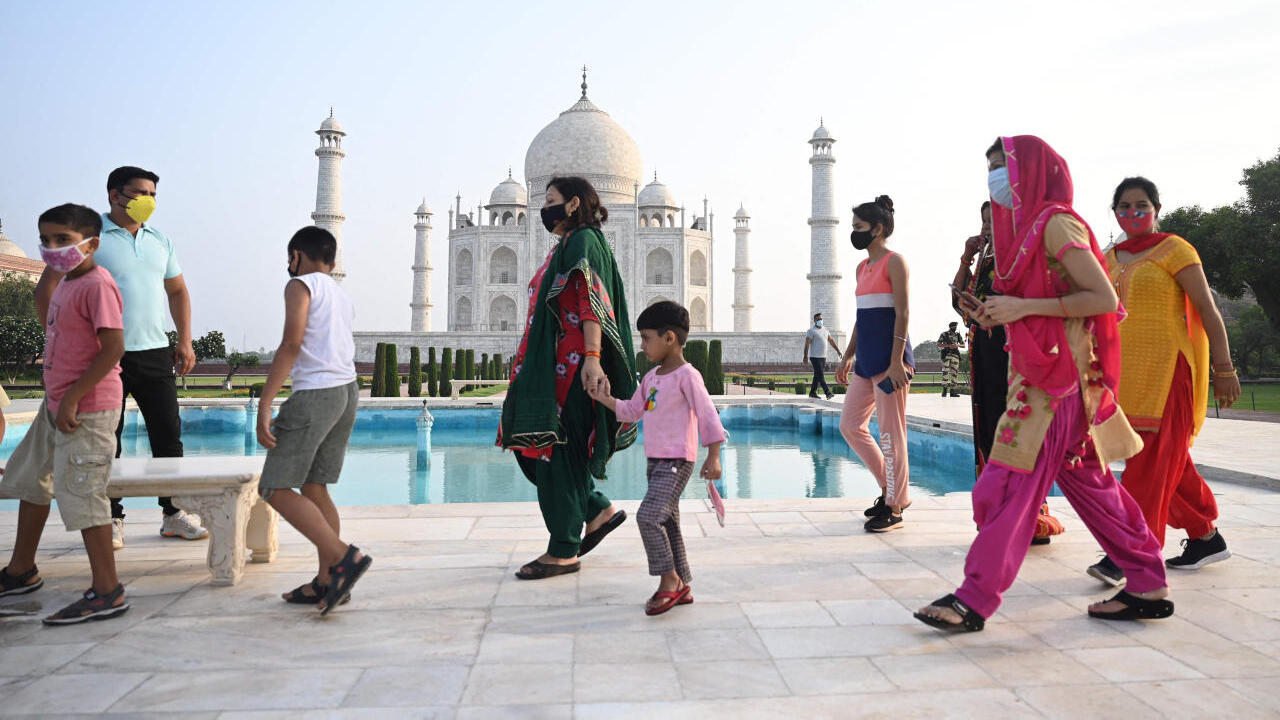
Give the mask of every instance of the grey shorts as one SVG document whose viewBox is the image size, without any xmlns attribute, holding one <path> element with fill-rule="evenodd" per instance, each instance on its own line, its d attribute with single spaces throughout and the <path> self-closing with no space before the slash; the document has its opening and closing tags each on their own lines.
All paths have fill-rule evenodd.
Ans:
<svg viewBox="0 0 1280 720">
<path fill-rule="evenodd" d="M 331 388 L 295 391 L 281 406 L 275 418 L 273 431 L 278 445 L 268 451 L 258 489 L 263 498 L 269 498 L 273 490 L 284 488 L 298 489 L 307 483 L 336 483 L 342 469 L 350 435 L 354 426 L 359 395 L 358 382 L 354 381 L 345 385 Z"/>
<path fill-rule="evenodd" d="M 112 520 L 106 489 L 116 446 L 115 431 L 121 412 L 120 408 L 78 414 L 79 426 L 69 434 L 55 428 L 53 415 L 43 402 L 36 417 L 10 458 L 0 479 L 0 493 L 31 503 L 46 506 L 56 497 L 60 514 L 67 530 L 74 531 L 111 524 Z"/>
</svg>

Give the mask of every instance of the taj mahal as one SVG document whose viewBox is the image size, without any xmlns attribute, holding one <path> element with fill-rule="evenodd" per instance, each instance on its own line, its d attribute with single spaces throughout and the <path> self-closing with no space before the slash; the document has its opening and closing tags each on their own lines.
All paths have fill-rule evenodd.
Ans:
<svg viewBox="0 0 1280 720">
<path fill-rule="evenodd" d="M 588 179 L 610 215 L 602 227 L 624 281 L 631 318 L 653 302 L 672 299 L 690 310 L 691 338 L 721 340 L 725 363 L 791 364 L 799 354 L 807 317 L 796 317 L 797 327 L 787 332 L 761 332 L 753 330 L 749 213 L 741 205 L 731 219 L 734 238 L 732 332 L 716 331 L 714 321 L 715 215 L 705 197 L 698 212 L 691 213 L 655 172 L 646 176 L 639 147 L 628 132 L 588 98 L 585 67 L 579 99 L 535 135 L 525 154 L 522 183 L 509 168 L 484 203 L 465 208 L 460 193 L 447 211 L 448 268 L 444 287 L 433 292 L 430 246 L 434 215 L 425 200 L 414 210 L 414 256 L 409 331 L 356 331 L 357 361 L 372 361 L 377 342 L 395 342 L 405 363 L 410 347 L 466 347 L 481 353 L 510 355 L 524 329 L 527 286 L 555 240 L 538 220 L 543 190 L 554 176 L 575 175 Z M 840 272 L 836 265 L 834 196 L 832 187 L 833 137 L 822 123 L 810 137 L 813 186 L 810 219 L 810 315 L 822 311 L 830 328 L 840 329 Z M 317 200 L 312 222 L 331 231 L 339 241 L 335 279 L 344 280 L 341 191 L 342 142 L 346 133 L 331 111 L 319 129 Z M 447 329 L 432 331 L 431 313 L 435 302 L 447 302 Z M 843 332 L 832 332 L 843 345 Z"/>
</svg>

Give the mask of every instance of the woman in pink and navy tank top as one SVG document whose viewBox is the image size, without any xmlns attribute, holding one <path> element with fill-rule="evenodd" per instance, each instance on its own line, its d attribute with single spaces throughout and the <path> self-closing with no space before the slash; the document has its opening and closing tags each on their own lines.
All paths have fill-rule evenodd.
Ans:
<svg viewBox="0 0 1280 720">
<path fill-rule="evenodd" d="M 876 478 L 883 492 L 866 512 L 868 532 L 887 532 L 903 526 L 902 511 L 909 505 L 907 433 L 905 418 L 906 401 L 915 364 L 907 331 L 909 315 L 907 263 L 900 254 L 887 250 L 886 243 L 894 228 L 893 202 L 884 195 L 853 208 L 852 244 L 857 251 L 866 250 L 869 257 L 857 266 L 857 309 L 855 326 L 837 374 L 837 381 L 848 386 L 840 426 L 843 437 Z M 874 409 L 880 437 L 872 437 L 867 426 Z"/>
</svg>

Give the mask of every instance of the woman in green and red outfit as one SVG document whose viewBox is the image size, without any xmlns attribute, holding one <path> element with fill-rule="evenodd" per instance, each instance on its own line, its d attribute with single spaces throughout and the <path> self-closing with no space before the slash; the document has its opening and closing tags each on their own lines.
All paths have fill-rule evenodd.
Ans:
<svg viewBox="0 0 1280 720">
<path fill-rule="evenodd" d="M 497 445 L 514 451 L 522 471 L 537 488 L 538 501 L 550 537 L 546 553 L 523 566 L 515 575 L 521 579 L 537 579 L 579 571 L 581 558 L 627 518 L 595 485 L 595 479 L 604 479 L 606 464 L 614 452 L 632 445 L 638 432 L 634 425 L 619 423 L 613 414 L 591 400 L 587 392 L 598 387 L 626 397 L 635 391 L 634 355 L 623 285 L 611 250 L 599 228 L 608 216 L 595 189 L 584 178 L 554 178 L 548 185 L 541 217 L 546 230 L 559 239 L 529 284 L 529 305 L 524 335 L 513 360 L 510 386 L 504 403 Z"/>
</svg>

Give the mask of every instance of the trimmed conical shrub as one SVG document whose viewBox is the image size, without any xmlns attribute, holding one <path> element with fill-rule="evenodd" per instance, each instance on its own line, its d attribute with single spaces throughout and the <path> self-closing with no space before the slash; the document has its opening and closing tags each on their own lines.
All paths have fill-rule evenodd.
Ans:
<svg viewBox="0 0 1280 720">
<path fill-rule="evenodd" d="M 431 397 L 436 397 L 439 395 L 438 388 L 438 374 L 439 370 L 437 362 L 436 351 L 434 347 L 428 348 L 428 357 L 426 369 L 427 395 Z"/>
<path fill-rule="evenodd" d="M 376 344 L 374 362 L 374 369 L 371 381 L 371 396 L 376 397 L 383 397 L 383 385 L 385 378 L 385 343 L 380 342 Z"/>
<path fill-rule="evenodd" d="M 443 348 L 442 355 L 439 384 L 439 393 L 441 397 L 449 397 L 451 394 L 451 386 L 450 381 L 453 377 L 453 353 L 451 348 Z"/>
<path fill-rule="evenodd" d="M 718 338 L 709 342 L 709 352 L 707 372 L 704 376 L 704 383 L 710 395 L 723 395 L 725 391 L 725 379 L 722 364 L 722 343 Z"/>
<path fill-rule="evenodd" d="M 418 347 L 414 346 L 410 350 L 408 385 L 408 397 L 420 397 L 422 393 L 422 377 L 420 355 L 420 351 Z"/>
<path fill-rule="evenodd" d="M 398 372 L 398 365 L 397 346 L 393 343 L 387 343 L 384 351 L 386 355 L 385 364 L 385 372 L 386 374 L 383 388 L 385 397 L 400 397 L 400 376 Z"/>
</svg>

